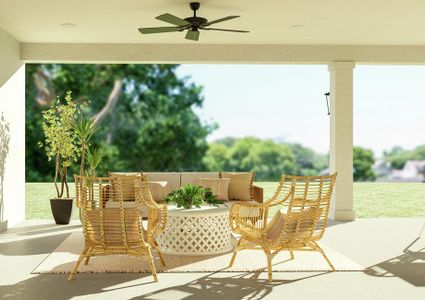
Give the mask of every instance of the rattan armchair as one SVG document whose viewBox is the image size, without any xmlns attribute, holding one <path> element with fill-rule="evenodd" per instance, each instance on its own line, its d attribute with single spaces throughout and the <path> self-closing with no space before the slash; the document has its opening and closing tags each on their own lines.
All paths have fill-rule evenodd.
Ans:
<svg viewBox="0 0 425 300">
<path fill-rule="evenodd" d="M 268 279 L 272 281 L 272 258 L 282 251 L 289 251 L 291 259 L 295 259 L 293 251 L 316 251 L 322 254 L 332 270 L 335 271 L 334 267 L 322 249 L 317 243 L 323 236 L 326 228 L 330 205 L 331 196 L 336 178 L 336 174 L 327 176 L 293 176 L 283 175 L 276 192 L 271 199 L 261 204 L 239 203 L 233 205 L 230 212 L 231 229 L 240 236 L 230 262 L 229 267 L 233 265 L 237 252 L 244 249 L 259 249 L 264 251 L 267 257 L 268 267 Z M 268 219 L 271 208 L 276 212 L 270 222 Z"/>
<path fill-rule="evenodd" d="M 85 241 L 84 249 L 71 272 L 68 279 L 72 280 L 78 269 L 81 262 L 85 259 L 85 264 L 89 263 L 90 257 L 95 256 L 119 254 L 131 255 L 142 258 L 148 263 L 155 281 L 157 281 L 157 276 L 151 252 L 151 246 L 146 240 L 146 235 L 142 226 L 141 205 L 141 201 L 134 201 L 134 195 L 129 194 L 123 190 L 126 181 L 119 177 L 88 177 L 75 175 L 76 197 L 81 204 L 83 221 L 83 230 Z M 118 207 L 109 208 L 104 206 L 108 200 L 117 201 Z M 128 198 L 133 198 L 131 205 L 125 202 Z"/>
<path fill-rule="evenodd" d="M 167 203 L 157 203 L 153 198 L 149 187 L 149 183 L 147 175 L 142 175 L 139 182 L 137 180 L 135 188 L 136 194 L 136 200 L 146 207 L 148 212 L 148 223 L 146 232 L 147 234 L 147 240 L 150 245 L 157 251 L 158 255 L 163 266 L 165 266 L 165 262 L 161 252 L 158 244 L 156 241 L 156 237 L 164 230 L 167 223 Z"/>
</svg>

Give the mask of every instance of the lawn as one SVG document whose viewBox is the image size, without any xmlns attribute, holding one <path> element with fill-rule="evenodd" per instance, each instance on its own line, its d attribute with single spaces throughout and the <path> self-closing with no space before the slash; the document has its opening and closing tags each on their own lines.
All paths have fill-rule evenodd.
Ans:
<svg viewBox="0 0 425 300">
<path fill-rule="evenodd" d="M 378 217 L 425 217 L 425 184 L 417 183 L 354 183 L 354 207 L 357 217 L 365 218 Z M 54 196 L 55 193 L 53 183 L 26 183 L 26 219 L 48 219 L 52 218 L 48 199 Z M 256 184 L 264 188 L 264 199 L 270 198 L 273 194 L 277 186 L 277 182 L 258 182 Z M 70 183 L 71 195 L 74 196 L 74 185 Z M 78 211 L 74 209 L 73 214 L 73 218 L 78 218 Z"/>
</svg>

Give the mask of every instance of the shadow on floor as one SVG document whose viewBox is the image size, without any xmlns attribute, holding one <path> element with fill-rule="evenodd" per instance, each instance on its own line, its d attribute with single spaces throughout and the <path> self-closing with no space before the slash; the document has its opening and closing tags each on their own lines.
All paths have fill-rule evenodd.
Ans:
<svg viewBox="0 0 425 300">
<path fill-rule="evenodd" d="M 144 299 L 174 300 L 183 299 L 185 300 L 196 299 L 206 300 L 211 299 L 244 299 L 257 300 L 262 299 L 273 292 L 274 287 L 295 282 L 322 275 L 327 273 L 321 273 L 291 280 L 274 280 L 270 283 L 265 279 L 258 279 L 259 273 L 246 273 L 242 274 L 234 275 L 223 277 L 214 277 L 213 273 L 187 283 L 157 290 L 153 292 L 143 294 L 145 285 L 158 285 L 151 280 L 147 282 L 132 284 L 132 282 L 145 277 L 150 277 L 150 274 L 79 274 L 77 278 L 71 282 L 66 280 L 67 275 L 39 275 L 20 282 L 16 284 L 0 286 L 0 294 L 4 297 L 1 299 L 49 299 L 62 300 L 71 299 L 75 297 L 93 295 L 100 297 L 110 292 L 122 291 L 120 298 L 133 300 Z M 141 295 L 128 298 L 124 295 L 128 292 L 128 288 L 137 288 L 137 294 Z M 111 287 L 122 285 L 122 287 L 113 288 Z M 159 280 L 162 280 L 160 275 Z"/>
<path fill-rule="evenodd" d="M 417 287 L 425 287 L 425 247 L 423 246 L 425 238 L 421 236 L 424 231 L 425 223 L 420 234 L 420 235 L 403 250 L 401 255 L 392 258 L 370 267 L 365 272 L 366 274 L 379 277 L 397 277 L 402 279 Z M 423 245 L 418 247 L 419 244 Z"/>
<path fill-rule="evenodd" d="M 327 273 L 322 273 L 291 280 L 274 280 L 270 282 L 266 279 L 258 279 L 260 273 L 245 273 L 231 276 L 227 276 L 222 278 L 214 277 L 214 274 L 210 274 L 183 285 L 179 285 L 163 289 L 143 295 L 137 297 L 131 298 L 132 300 L 151 299 L 166 300 L 173 299 L 179 294 L 180 298 L 186 300 L 195 299 L 244 299 L 257 300 L 262 299 L 273 292 L 273 288 L 280 285 L 288 284 L 302 280 L 322 275 Z"/>
<path fill-rule="evenodd" d="M 82 229 L 82 225 L 65 225 L 47 224 L 45 225 L 27 226 L 20 228 L 16 228 L 16 229 L 12 231 L 8 230 L 0 235 L 0 242 L 6 238 L 22 236 L 29 236 L 43 234 L 55 233 L 59 233 L 62 231 L 67 231 L 80 228 Z M 18 229 L 20 230 L 15 230 Z"/>
<path fill-rule="evenodd" d="M 60 233 L 60 234 L 34 238 L 29 238 L 21 240 L 16 241 L 4 242 L 0 243 L 0 254 L 8 256 L 23 256 L 27 255 L 48 254 L 58 247 L 71 233 Z"/>
</svg>

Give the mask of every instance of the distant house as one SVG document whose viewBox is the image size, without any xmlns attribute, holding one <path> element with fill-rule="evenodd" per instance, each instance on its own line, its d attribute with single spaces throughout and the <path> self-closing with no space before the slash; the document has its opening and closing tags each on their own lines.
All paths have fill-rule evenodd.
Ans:
<svg viewBox="0 0 425 300">
<path fill-rule="evenodd" d="M 387 181 L 391 181 L 391 177 L 393 170 L 390 163 L 385 161 L 386 160 L 376 160 L 372 168 L 377 177 L 376 181 L 386 182 Z"/>
<path fill-rule="evenodd" d="M 406 182 L 425 182 L 425 161 L 411 160 L 406 162 L 402 170 L 393 170 L 390 176 L 391 181 Z"/>
</svg>

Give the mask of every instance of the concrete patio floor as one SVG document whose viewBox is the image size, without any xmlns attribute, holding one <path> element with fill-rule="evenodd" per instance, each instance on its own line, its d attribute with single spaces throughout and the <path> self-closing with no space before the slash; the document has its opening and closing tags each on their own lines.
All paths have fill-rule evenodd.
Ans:
<svg viewBox="0 0 425 300">
<path fill-rule="evenodd" d="M 265 273 L 159 273 L 159 283 L 152 282 L 152 277 L 146 274 L 78 274 L 74 282 L 68 282 L 65 275 L 31 275 L 31 271 L 73 231 L 81 229 L 77 222 L 67 226 L 58 226 L 45 221 L 27 221 L 0 234 L 0 298 L 5 299 L 171 299 L 304 299 L 308 298 L 323 299 L 425 299 L 425 233 L 418 239 L 419 235 L 423 228 L 425 219 L 359 219 L 352 223 L 332 223 L 325 234 L 324 243 L 355 261 L 370 269 L 364 272 L 308 273 L 304 272 L 290 273 L 274 273 L 274 283 L 268 283 Z M 259 254 L 259 259 L 264 259 L 263 254 Z"/>
</svg>

